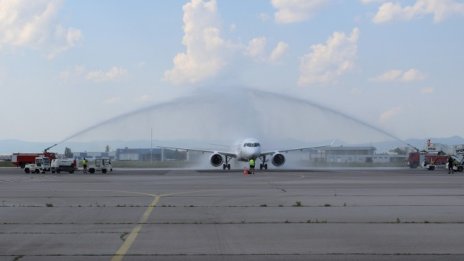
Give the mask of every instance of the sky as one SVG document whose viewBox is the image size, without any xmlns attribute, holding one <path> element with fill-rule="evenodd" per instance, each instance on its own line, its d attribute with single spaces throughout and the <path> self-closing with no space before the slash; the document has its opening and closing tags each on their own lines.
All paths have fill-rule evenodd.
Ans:
<svg viewBox="0 0 464 261">
<path fill-rule="evenodd" d="M 352 116 L 383 129 L 401 138 L 444 137 L 464 134 L 464 121 L 460 121 L 464 88 L 464 0 L 407 0 L 401 1 L 367 0 L 352 1 L 336 0 L 255 0 L 251 1 L 203 0 L 182 1 L 178 0 L 134 0 L 128 1 L 0 0 L 0 140 L 15 139 L 30 141 L 59 141 L 81 130 L 118 115 L 187 95 L 204 86 L 232 89 L 239 85 L 309 100 Z"/>
</svg>

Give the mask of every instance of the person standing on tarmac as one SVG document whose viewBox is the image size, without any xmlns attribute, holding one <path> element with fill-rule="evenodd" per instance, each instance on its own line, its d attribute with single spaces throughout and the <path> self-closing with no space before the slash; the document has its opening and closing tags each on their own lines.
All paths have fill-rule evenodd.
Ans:
<svg viewBox="0 0 464 261">
<path fill-rule="evenodd" d="M 255 167 L 255 161 L 252 157 L 249 161 L 250 174 L 254 174 L 255 172 L 254 173 Z"/>
<path fill-rule="evenodd" d="M 87 166 L 88 162 L 84 156 L 84 159 L 82 161 L 83 169 L 83 173 L 86 174 L 87 172 Z"/>
<path fill-rule="evenodd" d="M 454 161 L 452 157 L 450 156 L 449 155 L 448 162 L 448 174 L 450 174 L 454 173 L 453 165 Z"/>
</svg>

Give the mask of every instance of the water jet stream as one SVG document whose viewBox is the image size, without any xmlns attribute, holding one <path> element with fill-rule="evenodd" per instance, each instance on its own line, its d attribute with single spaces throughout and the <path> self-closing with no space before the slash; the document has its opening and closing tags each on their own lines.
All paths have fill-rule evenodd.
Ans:
<svg viewBox="0 0 464 261">
<path fill-rule="evenodd" d="M 157 140 L 199 140 L 224 144 L 232 140 L 250 136 L 258 138 L 272 146 L 282 147 L 282 142 L 318 143 L 336 139 L 353 144 L 368 143 L 373 140 L 383 140 L 387 137 L 406 145 L 414 147 L 398 137 L 376 126 L 344 113 L 315 102 L 275 93 L 247 88 L 231 88 L 227 89 L 199 89 L 196 93 L 167 102 L 153 105 L 116 116 L 83 129 L 56 143 L 63 144 L 77 138 L 82 138 L 87 135 L 100 131 L 101 135 L 98 140 L 108 139 L 116 134 L 114 139 L 137 140 L 146 139 L 147 130 L 154 129 Z M 104 128 L 111 127 L 111 131 Z"/>
</svg>

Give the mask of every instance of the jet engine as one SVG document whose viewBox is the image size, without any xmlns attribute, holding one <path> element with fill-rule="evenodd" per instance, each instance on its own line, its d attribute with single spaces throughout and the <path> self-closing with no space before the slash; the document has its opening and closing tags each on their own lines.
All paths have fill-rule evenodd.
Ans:
<svg viewBox="0 0 464 261">
<path fill-rule="evenodd" d="M 281 153 L 277 152 L 272 155 L 272 159 L 271 161 L 273 165 L 277 167 L 283 165 L 285 162 L 285 156 Z"/>
<path fill-rule="evenodd" d="M 221 155 L 218 153 L 213 153 L 210 158 L 210 162 L 212 166 L 217 167 L 218 167 L 223 164 L 224 159 L 223 159 L 222 155 Z"/>
</svg>

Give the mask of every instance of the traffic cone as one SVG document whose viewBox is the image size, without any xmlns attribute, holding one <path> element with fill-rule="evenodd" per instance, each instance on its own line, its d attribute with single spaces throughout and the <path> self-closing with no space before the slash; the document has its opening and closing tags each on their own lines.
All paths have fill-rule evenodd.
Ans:
<svg viewBox="0 0 464 261">
<path fill-rule="evenodd" d="M 243 175 L 248 175 L 248 169 L 245 167 L 243 170 Z"/>
</svg>

